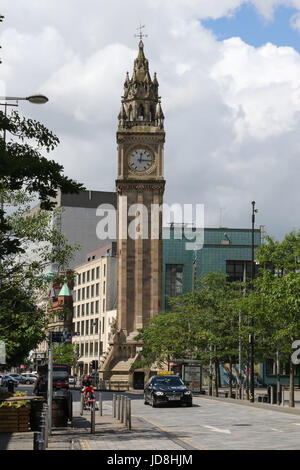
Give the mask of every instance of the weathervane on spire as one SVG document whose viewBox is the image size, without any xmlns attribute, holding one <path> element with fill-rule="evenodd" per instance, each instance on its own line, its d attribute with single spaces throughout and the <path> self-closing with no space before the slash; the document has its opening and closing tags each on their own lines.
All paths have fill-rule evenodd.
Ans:
<svg viewBox="0 0 300 470">
<path fill-rule="evenodd" d="M 139 34 L 135 34 L 134 37 L 139 37 L 140 39 L 141 42 L 143 37 L 148 37 L 148 35 L 147 34 L 143 34 L 142 31 L 142 29 L 146 27 L 146 25 L 141 25 L 141 22 L 140 25 L 138 28 L 135 29 L 140 30 Z"/>
</svg>

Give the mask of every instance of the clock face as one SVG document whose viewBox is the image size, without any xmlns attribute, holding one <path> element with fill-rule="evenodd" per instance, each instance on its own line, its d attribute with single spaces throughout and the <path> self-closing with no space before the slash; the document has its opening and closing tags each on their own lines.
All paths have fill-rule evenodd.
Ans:
<svg viewBox="0 0 300 470">
<path fill-rule="evenodd" d="M 128 159 L 128 163 L 131 170 L 141 172 L 147 171 L 152 166 L 153 162 L 153 155 L 148 150 L 144 149 L 135 149 L 135 150 L 131 152 Z"/>
</svg>

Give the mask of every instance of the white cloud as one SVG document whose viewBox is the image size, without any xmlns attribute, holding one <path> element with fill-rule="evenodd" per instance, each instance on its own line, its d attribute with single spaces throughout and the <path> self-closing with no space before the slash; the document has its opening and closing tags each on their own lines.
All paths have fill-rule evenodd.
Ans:
<svg viewBox="0 0 300 470">
<path fill-rule="evenodd" d="M 279 235 L 300 224 L 298 187 L 300 140 L 299 136 L 300 86 L 300 56 L 294 49 L 268 44 L 257 49 L 236 38 L 221 42 L 201 25 L 200 18 L 216 18 L 232 14 L 246 1 L 242 0 L 133 0 L 129 2 L 89 0 L 84 5 L 78 0 L 65 0 L 59 3 L 54 0 L 3 0 L 3 13 L 6 17 L 1 29 L 2 80 L 0 85 L 8 94 L 42 92 L 50 96 L 49 104 L 39 107 L 23 103 L 21 109 L 27 115 L 39 119 L 60 136 L 61 144 L 52 156 L 65 166 L 66 174 L 83 182 L 88 189 L 113 190 L 116 175 L 117 155 L 115 137 L 117 122 L 126 71 L 131 72 L 137 52 L 137 39 L 133 37 L 139 22 L 146 22 L 149 36 L 145 41 L 145 52 L 150 64 L 150 72 L 158 72 L 166 129 L 165 174 L 167 182 L 165 202 L 204 203 L 206 208 L 205 219 L 207 225 L 219 225 L 221 207 L 223 209 L 223 223 L 229 226 L 250 226 L 251 201 L 255 199 L 260 210 L 257 222 L 267 225 L 269 231 Z M 268 21 L 279 4 L 300 8 L 300 0 L 251 0 L 259 11 Z"/>
</svg>

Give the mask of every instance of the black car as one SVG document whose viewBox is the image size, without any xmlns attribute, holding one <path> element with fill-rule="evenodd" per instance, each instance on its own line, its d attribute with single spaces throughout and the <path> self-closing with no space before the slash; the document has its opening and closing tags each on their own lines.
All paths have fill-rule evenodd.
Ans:
<svg viewBox="0 0 300 470">
<path fill-rule="evenodd" d="M 146 385 L 144 391 L 144 404 L 150 404 L 155 407 L 161 404 L 184 404 L 191 407 L 192 405 L 192 393 L 186 386 L 183 382 L 180 377 L 171 375 L 172 376 L 166 375 L 156 375 L 151 378 Z"/>
</svg>

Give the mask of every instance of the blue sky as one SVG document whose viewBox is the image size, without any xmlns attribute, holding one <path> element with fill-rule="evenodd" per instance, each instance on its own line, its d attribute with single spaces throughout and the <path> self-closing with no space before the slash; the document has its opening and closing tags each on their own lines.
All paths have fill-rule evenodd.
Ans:
<svg viewBox="0 0 300 470">
<path fill-rule="evenodd" d="M 233 16 L 228 16 L 213 20 L 201 20 L 203 26 L 210 29 L 217 37 L 219 41 L 235 36 L 239 37 L 245 42 L 253 46 L 258 47 L 270 42 L 278 46 L 291 46 L 300 52 L 300 32 L 291 27 L 290 23 L 291 17 L 299 11 L 295 9 L 280 6 L 275 9 L 274 18 L 269 21 L 261 15 L 257 13 L 254 6 L 249 4 L 244 4 L 235 12 Z"/>
</svg>

